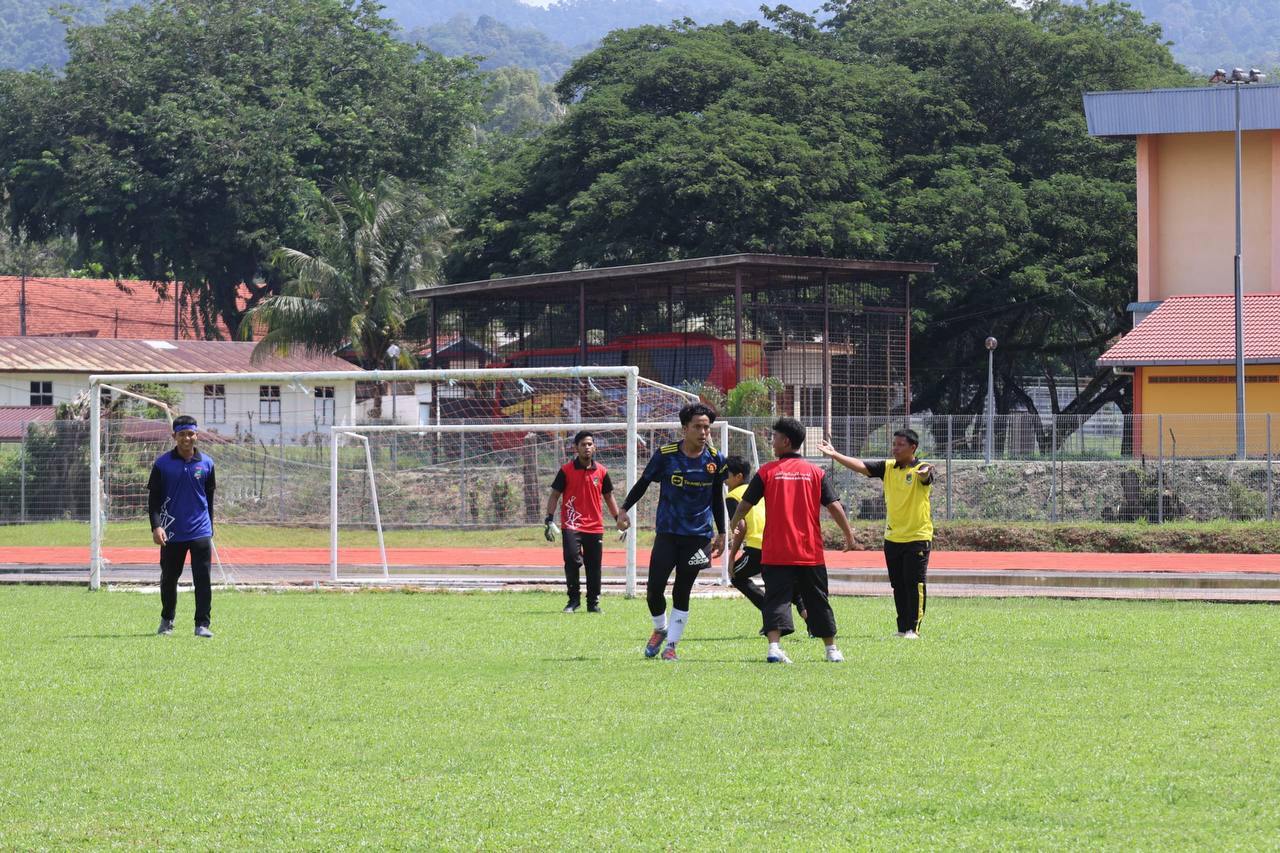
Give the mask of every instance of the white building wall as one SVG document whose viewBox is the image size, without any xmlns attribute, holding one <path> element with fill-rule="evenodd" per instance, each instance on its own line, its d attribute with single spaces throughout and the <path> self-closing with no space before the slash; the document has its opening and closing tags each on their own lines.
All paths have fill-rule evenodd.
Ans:
<svg viewBox="0 0 1280 853">
<path fill-rule="evenodd" d="M 328 424 L 318 424 L 314 384 L 299 387 L 280 384 L 280 423 L 261 423 L 260 382 L 223 382 L 225 393 L 225 415 L 221 422 L 211 422 L 206 416 L 204 385 L 199 383 L 169 383 L 171 387 L 182 395 L 177 407 L 183 413 L 193 415 L 203 428 L 220 435 L 233 435 L 251 432 L 266 443 L 277 443 L 282 433 L 288 442 L 304 434 L 324 431 Z M 53 405 L 71 402 L 88 387 L 88 374 L 42 373 L 7 373 L 0 381 L 0 406 L 32 406 L 30 382 L 52 382 Z M 334 422 L 338 425 L 355 423 L 355 378 L 349 381 L 330 383 L 334 390 Z M 411 397 L 405 407 L 416 415 Z"/>
</svg>

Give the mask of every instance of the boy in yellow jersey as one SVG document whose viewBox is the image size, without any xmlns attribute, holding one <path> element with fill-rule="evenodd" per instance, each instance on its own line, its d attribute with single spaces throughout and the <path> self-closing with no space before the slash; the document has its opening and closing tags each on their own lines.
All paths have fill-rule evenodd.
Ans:
<svg viewBox="0 0 1280 853">
<path fill-rule="evenodd" d="M 753 506 L 746 516 L 744 529 L 734 532 L 730 552 L 733 562 L 731 584 L 746 597 L 763 613 L 765 600 L 764 590 L 751 579 L 762 573 L 761 560 L 765 519 L 765 506 L 763 500 Z M 751 464 L 737 455 L 727 457 L 725 466 L 728 494 L 725 502 L 727 512 L 732 518 L 746 489 L 751 473 Z M 807 620 L 807 614 L 798 587 L 792 600 L 802 619 Z M 740 547 L 743 554 L 737 555 Z"/>
<path fill-rule="evenodd" d="M 845 467 L 864 475 L 882 480 L 886 507 L 885 557 L 897 612 L 897 636 L 916 640 L 926 607 L 926 576 L 933 532 L 930 497 L 933 480 L 932 467 L 916 458 L 919 439 L 915 430 L 903 429 L 893 433 L 892 459 L 867 462 L 840 454 L 825 439 L 819 443 L 818 450 Z"/>
</svg>

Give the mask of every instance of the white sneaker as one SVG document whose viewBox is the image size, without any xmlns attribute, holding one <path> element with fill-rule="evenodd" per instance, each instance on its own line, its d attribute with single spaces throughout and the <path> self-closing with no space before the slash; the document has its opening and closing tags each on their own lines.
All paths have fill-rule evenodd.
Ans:
<svg viewBox="0 0 1280 853">
<path fill-rule="evenodd" d="M 826 661 L 836 663 L 844 662 L 844 656 L 838 648 L 831 648 L 826 650 Z"/>
<path fill-rule="evenodd" d="M 894 637 L 898 638 L 902 638 L 906 637 L 906 632 L 903 632 L 899 631 L 894 634 Z"/>
<path fill-rule="evenodd" d="M 767 655 L 766 660 L 767 663 L 775 663 L 792 664 L 791 660 L 783 650 L 780 649 L 775 652 L 771 652 Z"/>
<path fill-rule="evenodd" d="M 912 640 L 919 639 L 919 634 L 915 631 L 908 631 L 900 635 L 905 639 L 910 639 Z"/>
<path fill-rule="evenodd" d="M 202 638 L 212 638 L 213 634 L 209 627 L 203 625 L 195 627 L 194 636 Z"/>
</svg>

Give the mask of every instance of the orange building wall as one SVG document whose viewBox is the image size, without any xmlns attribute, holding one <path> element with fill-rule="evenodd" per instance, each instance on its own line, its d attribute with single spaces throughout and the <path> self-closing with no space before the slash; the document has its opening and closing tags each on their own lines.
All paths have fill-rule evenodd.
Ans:
<svg viewBox="0 0 1280 853">
<path fill-rule="evenodd" d="M 1172 456 L 1175 446 L 1178 455 L 1233 455 L 1236 447 L 1235 397 L 1236 389 L 1234 381 L 1206 383 L 1170 383 L 1157 381 L 1159 377 L 1224 377 L 1234 380 L 1234 365 L 1143 367 L 1135 372 L 1135 410 L 1143 414 L 1134 442 L 1145 456 L 1159 455 L 1161 430 L 1164 437 L 1164 455 Z M 1266 414 L 1272 413 L 1272 452 L 1280 456 L 1280 364 L 1244 366 L 1246 377 L 1272 377 L 1275 381 L 1246 381 L 1246 449 L 1250 456 L 1262 458 L 1266 452 Z"/>
<path fill-rule="evenodd" d="M 1140 136 L 1138 146 L 1138 300 L 1161 300 L 1175 294 L 1228 293 L 1233 291 L 1234 220 L 1234 135 L 1229 132 Z M 1242 207 L 1245 221 L 1243 246 L 1245 289 L 1250 292 L 1280 291 L 1280 131 L 1245 132 L 1242 141 Z"/>
</svg>

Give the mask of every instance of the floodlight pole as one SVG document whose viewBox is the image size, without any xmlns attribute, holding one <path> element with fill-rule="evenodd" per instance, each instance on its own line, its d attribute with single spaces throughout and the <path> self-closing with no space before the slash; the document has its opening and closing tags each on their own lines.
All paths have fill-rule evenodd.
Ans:
<svg viewBox="0 0 1280 853">
<path fill-rule="evenodd" d="M 1229 74 L 1225 69 L 1218 68 L 1210 79 L 1210 84 L 1223 83 L 1230 84 L 1234 91 L 1235 224 L 1235 249 L 1233 269 L 1234 288 L 1235 360 L 1237 460 L 1246 459 L 1244 341 L 1242 236 L 1242 122 L 1241 89 L 1245 85 L 1264 82 L 1266 75 L 1255 68 L 1246 73 L 1242 68 L 1233 68 Z"/>
<path fill-rule="evenodd" d="M 1236 459 L 1243 461 L 1246 457 L 1245 426 L 1245 391 L 1243 323 L 1242 213 L 1242 148 L 1241 89 L 1246 81 L 1233 79 L 1235 130 L 1234 150 L 1235 156 L 1235 231 L 1234 282 L 1235 364 L 1236 410 Z"/>
</svg>

